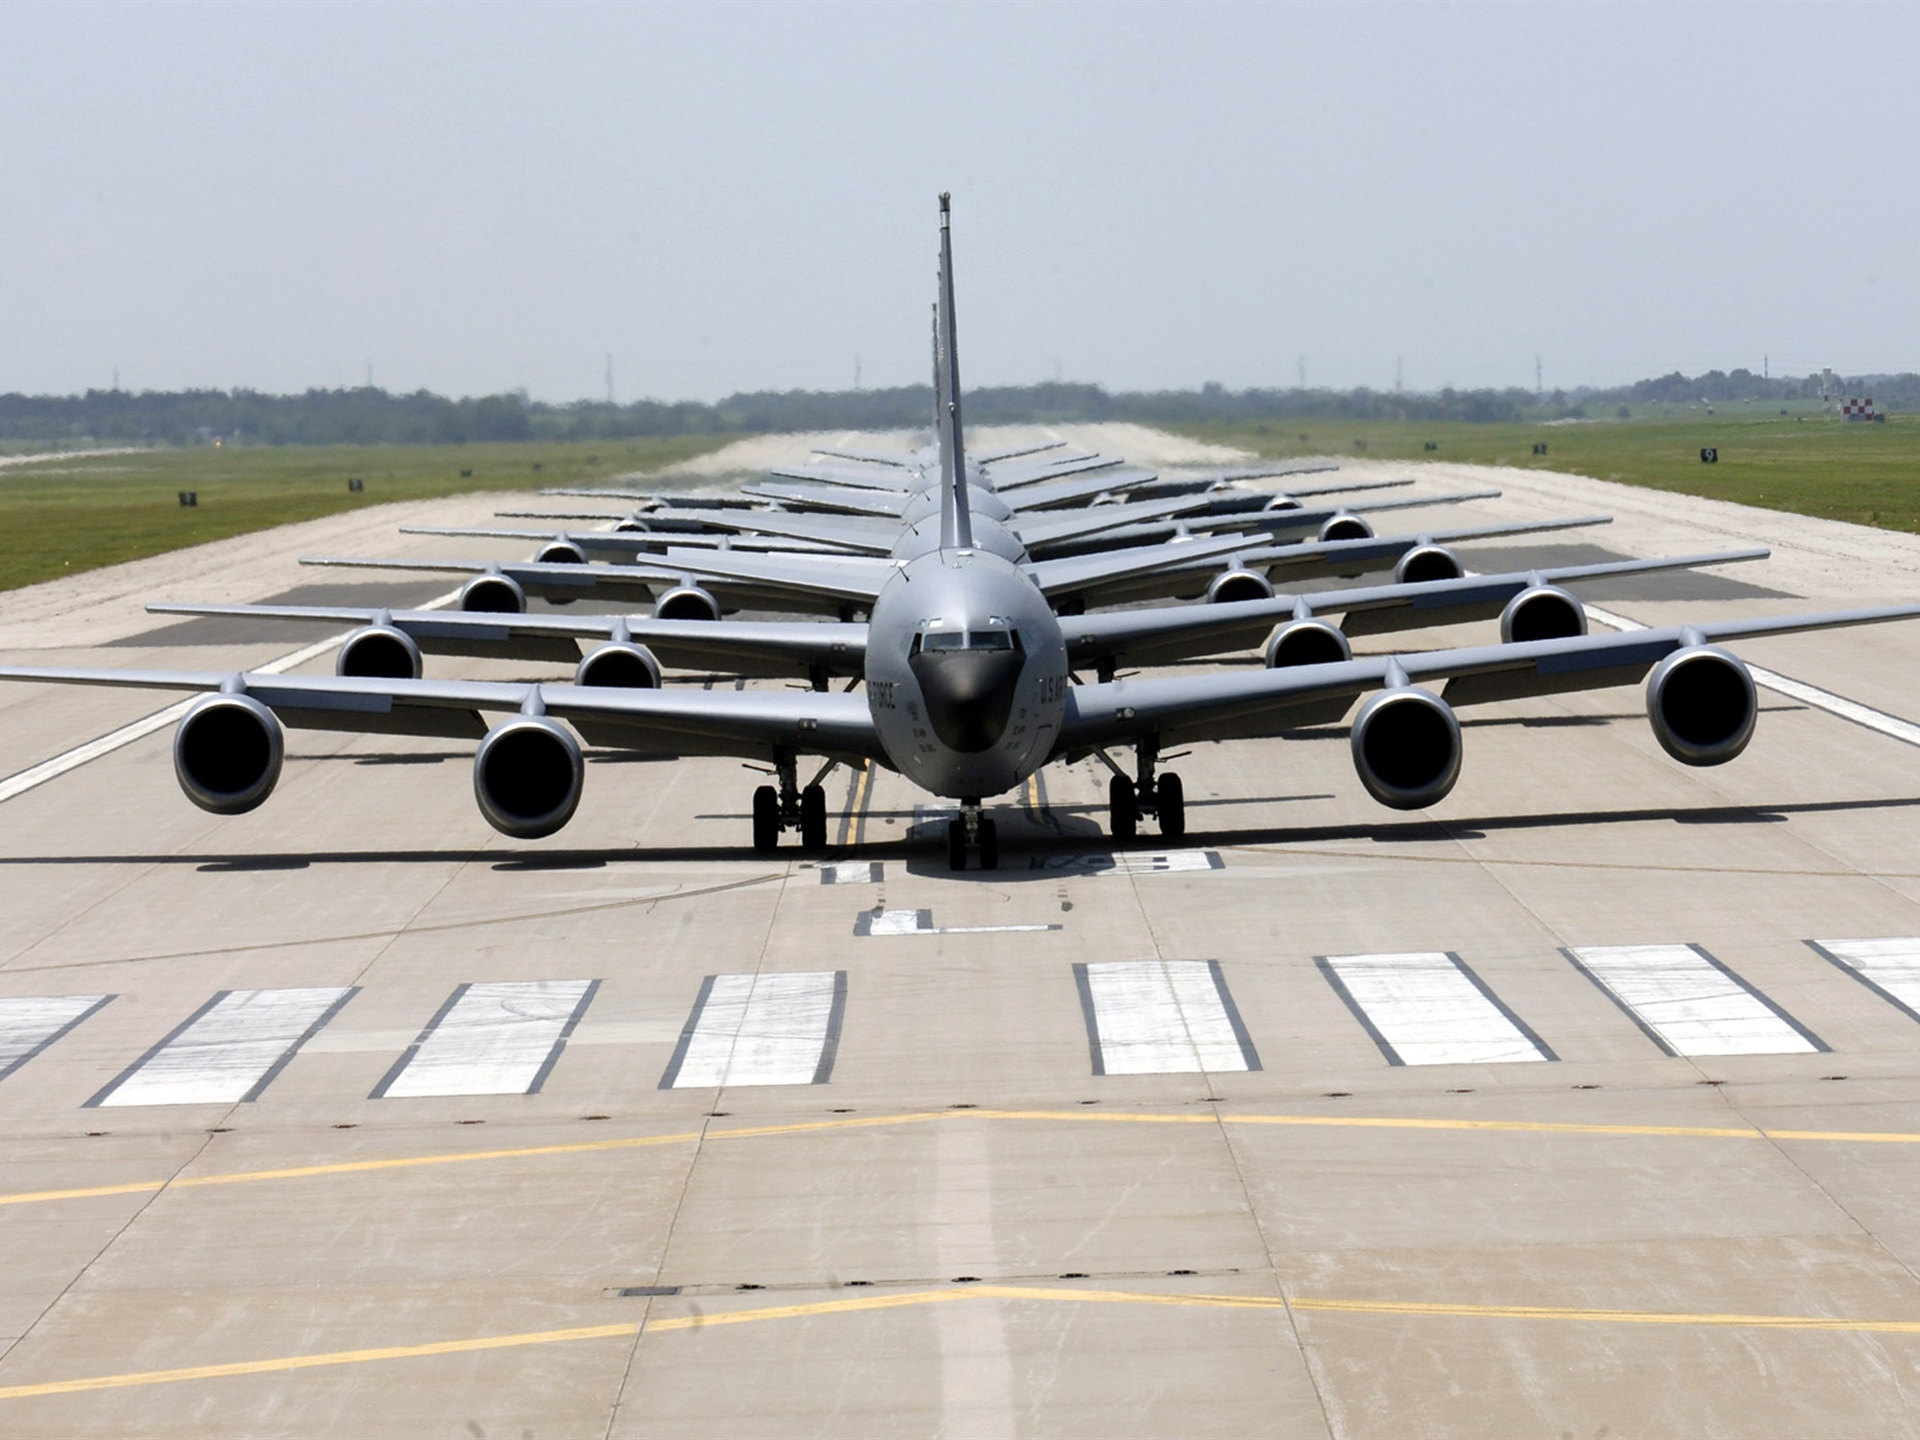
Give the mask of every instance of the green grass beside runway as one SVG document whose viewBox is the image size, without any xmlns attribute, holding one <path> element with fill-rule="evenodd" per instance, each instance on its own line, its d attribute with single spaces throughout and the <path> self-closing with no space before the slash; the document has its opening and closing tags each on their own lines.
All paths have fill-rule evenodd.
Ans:
<svg viewBox="0 0 1920 1440">
<path fill-rule="evenodd" d="M 1518 424 L 1320 419 L 1180 426 L 1180 433 L 1275 458 L 1314 455 L 1480 463 L 1570 472 L 1647 487 L 1910 532 L 1920 532 L 1920 416 L 1896 415 L 1881 423 L 1848 423 L 1816 413 L 1781 417 L 1776 406 L 1763 415 L 1723 406 L 1717 414 L 1692 413 L 1552 424 Z M 1703 447 L 1718 449 L 1718 463 L 1701 463 Z M 1537 443 L 1548 447 L 1544 457 L 1531 453 Z"/>
<path fill-rule="evenodd" d="M 375 504 L 485 490 L 534 489 L 549 485 L 600 484 L 637 471 L 652 471 L 711 451 L 738 437 L 700 437 L 657 440 L 428 446 L 196 447 L 42 462 L 0 469 L 0 589 L 7 589 L 196 544 Z M 196 492 L 196 506 L 179 505 L 180 491 Z M 349 492 L 351 477 L 361 478 L 364 490 Z"/>
</svg>

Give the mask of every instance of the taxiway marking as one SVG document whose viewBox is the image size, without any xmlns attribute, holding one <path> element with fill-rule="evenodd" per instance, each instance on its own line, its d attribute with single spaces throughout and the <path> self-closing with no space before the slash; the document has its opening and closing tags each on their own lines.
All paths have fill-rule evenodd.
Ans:
<svg viewBox="0 0 1920 1440">
<path fill-rule="evenodd" d="M 532 1332 L 267 1358 L 255 1360 L 0 1386 L 0 1401 L 378 1362 L 720 1328 L 728 1326 L 965 1302 L 1022 1301 L 1064 1305 L 1125 1305 L 1164 1308 L 1451 1319 L 1552 1321 L 1561 1323 L 1752 1329 L 1799 1332 L 1920 1335 L 1920 1320 L 1707 1312 L 1674 1312 L 1317 1297 L 1164 1293 L 982 1284 Z"/>
<path fill-rule="evenodd" d="M 1060 923 L 1043 923 L 975 926 L 933 926 L 931 909 L 897 910 L 862 911 L 856 917 L 853 934 L 862 938 L 913 935 L 934 936 L 943 935 L 1054 932 L 1064 929 Z"/>
<path fill-rule="evenodd" d="M 1415 1065 L 1549 1061 L 1557 1057 L 1514 1015 L 1461 959 L 1447 951 L 1317 956 L 1316 963 L 1392 1065 Z"/>
<path fill-rule="evenodd" d="M 1230 1129 L 1236 1126 L 1553 1135 L 1592 1138 L 1692 1139 L 1920 1146 L 1920 1132 L 1828 1131 L 1719 1126 L 1652 1125 L 1366 1116 L 1181 1114 L 1069 1111 L 940 1110 L 936 1111 L 800 1122 L 477 1151 L 453 1151 L 242 1172 L 232 1172 L 56 1190 L 0 1194 L 0 1206 L 78 1200 L 218 1186 L 307 1179 L 434 1166 L 494 1162 L 855 1129 L 947 1122 L 1073 1122 L 1088 1124 L 1201 1125 Z"/>
<path fill-rule="evenodd" d="M 255 1099 L 306 1041 L 357 992 L 352 986 L 325 988 L 222 991 L 85 1103 L 89 1106 L 135 1106 L 241 1102 Z"/>
<path fill-rule="evenodd" d="M 1232 1000 L 1218 962 L 1145 960 L 1083 963 L 1073 965 L 1088 1035 L 1094 1075 L 1191 1073 L 1260 1070 L 1260 1061 Z"/>
<path fill-rule="evenodd" d="M 599 986 L 598 980 L 513 982 L 461 985 L 371 1093 L 373 1099 L 437 1096 L 532 1094 L 539 1090 Z"/>
<path fill-rule="evenodd" d="M 1753 987 L 1698 946 L 1669 944 L 1585 947 L 1570 947 L 1564 952 L 1665 1051 L 1677 1057 L 1821 1052 L 1828 1047 Z"/>
<path fill-rule="evenodd" d="M 823 1084 L 830 1076 L 845 1006 L 846 973 L 838 971 L 716 975 L 706 977 L 659 1089 L 749 1085 Z"/>
<path fill-rule="evenodd" d="M 1913 1018 L 1920 1019 L 1920 937 L 1883 939 L 1806 941 L 1809 946 Z"/>
</svg>

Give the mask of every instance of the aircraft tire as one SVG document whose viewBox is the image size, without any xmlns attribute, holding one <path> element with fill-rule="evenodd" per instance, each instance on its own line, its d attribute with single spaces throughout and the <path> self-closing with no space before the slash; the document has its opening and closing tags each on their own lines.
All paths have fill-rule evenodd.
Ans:
<svg viewBox="0 0 1920 1440">
<path fill-rule="evenodd" d="M 990 818 L 983 817 L 979 823 L 978 838 L 979 860 L 980 868 L 984 870 L 998 869 L 999 863 L 996 822 Z"/>
<path fill-rule="evenodd" d="M 1123 842 L 1131 841 L 1136 837 L 1139 815 L 1133 784 L 1122 776 L 1116 775 L 1110 778 L 1109 789 L 1110 831 L 1113 839 Z"/>
<path fill-rule="evenodd" d="M 801 841 L 803 849 L 817 851 L 825 849 L 827 842 L 827 806 L 824 788 L 817 784 L 804 787 L 800 796 L 800 819 Z"/>
<path fill-rule="evenodd" d="M 948 852 L 949 870 L 957 872 L 966 869 L 966 831 L 964 823 L 959 818 L 950 822 L 948 829 Z"/>
<path fill-rule="evenodd" d="M 1159 776 L 1156 788 L 1156 801 L 1160 834 L 1165 838 L 1178 839 L 1185 835 L 1186 825 L 1183 784 L 1177 773 L 1165 772 Z"/>
<path fill-rule="evenodd" d="M 754 852 L 762 854 L 772 854 L 777 848 L 780 826 L 778 792 L 773 786 L 760 786 L 754 791 L 752 813 L 752 840 Z"/>
</svg>

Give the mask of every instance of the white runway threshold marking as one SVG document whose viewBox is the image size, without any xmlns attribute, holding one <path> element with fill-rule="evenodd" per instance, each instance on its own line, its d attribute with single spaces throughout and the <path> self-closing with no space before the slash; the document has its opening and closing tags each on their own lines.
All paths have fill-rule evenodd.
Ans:
<svg viewBox="0 0 1920 1440">
<path fill-rule="evenodd" d="M 1557 1057 L 1512 1013 L 1462 960 L 1447 951 L 1317 956 L 1316 963 L 1392 1065 L 1472 1064 L 1549 1061 Z"/>
<path fill-rule="evenodd" d="M 842 862 L 820 866 L 818 871 L 822 885 L 878 884 L 884 882 L 884 862 Z"/>
<path fill-rule="evenodd" d="M 220 992 L 89 1101 L 88 1106 L 132 1106 L 239 1102 L 255 1100 L 306 1040 L 319 1030 L 356 992 L 357 986 Z"/>
<path fill-rule="evenodd" d="M 820 972 L 717 975 L 706 977 L 659 1088 L 706 1088 L 733 1085 L 824 1084 L 830 1077 L 845 1006 L 846 972 Z"/>
<path fill-rule="evenodd" d="M 1828 1046 L 1700 947 L 1684 944 L 1572 947 L 1563 952 L 1613 999 L 1660 1047 L 1676 1057 L 1825 1052 Z"/>
<path fill-rule="evenodd" d="M 1806 941 L 1809 946 L 1916 1020 L 1920 1020 L 1920 938 L 1902 938 Z"/>
<path fill-rule="evenodd" d="M 532 1094 L 541 1088 L 598 987 L 598 980 L 462 984 L 371 1094 L 371 1098 Z"/>
<path fill-rule="evenodd" d="M 1224 869 L 1224 862 L 1215 851 L 1189 849 L 1159 852 L 1121 852 L 1031 857 L 1030 868 L 1071 874 L 1127 876 L 1176 873 L 1202 873 Z"/>
<path fill-rule="evenodd" d="M 1057 923 L 934 927 L 931 909 L 911 910 L 871 910 L 862 912 L 856 917 L 854 932 L 857 938 L 916 935 L 927 936 L 969 934 L 1025 933 L 1060 931 L 1063 927 Z"/>
<path fill-rule="evenodd" d="M 1073 967 L 1088 1032 L 1093 1071 L 1097 1075 L 1259 1071 L 1260 1061 L 1238 1013 L 1217 961 L 1145 961 L 1076 963 Z"/>
<path fill-rule="evenodd" d="M 3 1079 L 56 1041 L 113 998 L 110 994 L 54 997 L 0 997 L 0 1079 Z"/>
</svg>

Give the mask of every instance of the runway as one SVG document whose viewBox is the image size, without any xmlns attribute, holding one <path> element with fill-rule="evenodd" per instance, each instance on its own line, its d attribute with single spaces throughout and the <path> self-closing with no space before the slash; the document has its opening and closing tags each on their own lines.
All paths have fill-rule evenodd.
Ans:
<svg viewBox="0 0 1920 1440">
<path fill-rule="evenodd" d="M 1104 835 L 1104 768 L 1058 767 L 999 805 L 1002 869 L 948 873 L 939 805 L 890 774 L 834 772 L 828 855 L 749 851 L 750 773 L 734 762 L 594 756 L 578 817 L 549 842 L 509 842 L 478 815 L 466 744 L 294 731 L 280 789 L 254 814 L 215 820 L 180 796 L 164 723 L 14 787 L 5 782 L 164 710 L 169 694 L 6 686 L 0 699 L 0 1432 L 10 1436 L 345 1436 L 1891 1434 L 1916 1428 L 1920 1328 L 1920 624 L 1798 635 L 1736 648 L 1775 675 L 1748 753 L 1721 769 L 1685 770 L 1660 752 L 1634 689 L 1470 710 L 1461 783 L 1434 811 L 1408 817 L 1375 806 L 1354 776 L 1345 734 L 1198 747 L 1182 759 L 1190 833 L 1115 851 Z M 1613 511 L 1610 528 L 1464 553 L 1476 569 L 1767 542 L 1770 562 L 1583 590 L 1609 617 L 1646 624 L 1920 599 L 1920 539 L 1533 472 L 1368 463 L 1354 473 L 1414 473 L 1431 493 L 1493 482 L 1507 493 L 1420 524 Z M 391 525 L 480 522 L 493 496 L 330 520 L 0 597 L 4 660 L 237 669 L 300 654 L 323 635 L 144 616 L 140 599 L 268 599 L 315 583 L 293 557 L 344 546 L 426 556 L 449 546 Z M 429 659 L 429 673 L 508 677 L 528 666 Z M 1491 637 L 1463 627 L 1398 638 L 1407 647 Z M 1156 459 L 1089 426 L 1075 442 Z M 425 601 L 445 585 L 350 588 Z"/>
</svg>

